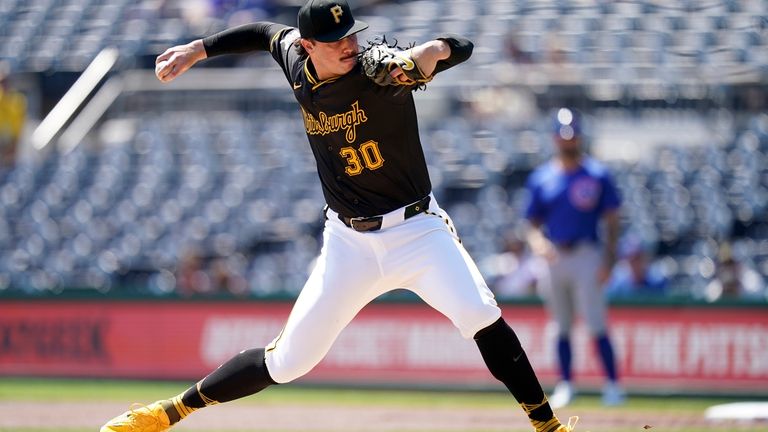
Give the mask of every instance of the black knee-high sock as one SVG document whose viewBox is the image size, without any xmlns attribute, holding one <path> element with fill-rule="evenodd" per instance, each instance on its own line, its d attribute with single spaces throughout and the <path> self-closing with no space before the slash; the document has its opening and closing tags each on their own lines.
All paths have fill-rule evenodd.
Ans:
<svg viewBox="0 0 768 432">
<path fill-rule="evenodd" d="M 504 384 L 521 405 L 532 421 L 543 422 L 548 422 L 554 418 L 553 412 L 547 401 L 544 393 L 536 375 L 515 333 L 501 317 L 498 321 L 477 333 L 474 338 L 485 362 L 492 375 Z"/>
<path fill-rule="evenodd" d="M 172 425 L 198 409 L 218 403 L 230 401 L 254 394 L 271 385 L 277 384 L 270 376 L 265 363 L 264 349 L 250 349 L 239 353 L 183 393 L 163 403 Z"/>
</svg>

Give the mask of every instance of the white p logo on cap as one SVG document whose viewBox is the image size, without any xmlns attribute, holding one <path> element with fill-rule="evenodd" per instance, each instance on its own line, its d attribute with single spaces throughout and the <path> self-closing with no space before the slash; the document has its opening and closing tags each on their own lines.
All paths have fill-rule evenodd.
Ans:
<svg viewBox="0 0 768 432">
<path fill-rule="evenodd" d="M 330 10 L 333 16 L 336 23 L 336 24 L 340 24 L 341 22 L 341 16 L 343 15 L 343 11 L 342 7 L 338 5 L 334 5 L 334 6 L 330 8 Z"/>
</svg>

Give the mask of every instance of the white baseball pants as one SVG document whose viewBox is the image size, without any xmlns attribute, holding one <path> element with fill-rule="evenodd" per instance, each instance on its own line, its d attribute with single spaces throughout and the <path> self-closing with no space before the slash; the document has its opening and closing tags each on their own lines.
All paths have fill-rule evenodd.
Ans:
<svg viewBox="0 0 768 432">
<path fill-rule="evenodd" d="M 397 220 L 397 224 L 386 223 L 383 229 L 373 232 L 357 232 L 344 225 L 333 211 L 328 211 L 323 236 L 323 246 L 314 269 L 296 301 L 283 331 L 266 349 L 266 365 L 272 379 L 279 383 L 289 382 L 307 373 L 322 360 L 339 334 L 364 306 L 380 295 L 397 288 L 405 288 L 415 293 L 429 305 L 449 318 L 465 338 L 472 338 L 478 331 L 499 320 L 501 313 L 492 294 L 469 255 L 459 241 L 450 219 L 432 197 L 428 212 L 416 215 L 406 220 Z M 401 209 L 388 215 L 403 214 Z M 385 217 L 385 221 L 391 221 L 392 217 Z"/>
</svg>

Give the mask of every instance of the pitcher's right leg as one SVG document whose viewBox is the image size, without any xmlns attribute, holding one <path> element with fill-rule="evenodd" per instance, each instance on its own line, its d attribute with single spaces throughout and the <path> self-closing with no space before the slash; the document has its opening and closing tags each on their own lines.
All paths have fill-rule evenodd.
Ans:
<svg viewBox="0 0 768 432">
<path fill-rule="evenodd" d="M 101 428 L 101 432 L 160 432 L 165 431 L 193 412 L 204 407 L 241 398 L 258 392 L 275 383 L 269 375 L 264 360 L 264 349 L 251 349 L 240 352 L 186 391 L 170 399 L 158 401 L 149 405 L 131 409 L 109 421 Z"/>
<path fill-rule="evenodd" d="M 317 264 L 295 304 L 283 331 L 266 349 L 266 363 L 272 377 L 279 383 L 287 383 L 309 372 L 326 354 L 339 334 L 362 308 L 386 290 L 380 282 L 380 269 L 376 258 L 365 234 L 353 231 L 337 221 L 329 221 L 326 227 L 325 245 Z"/>
<path fill-rule="evenodd" d="M 180 395 L 130 410 L 111 420 L 101 428 L 101 432 L 165 432 L 176 423 L 198 409 L 215 404 L 241 398 L 256 393 L 273 384 L 288 382 L 308 372 L 323 358 L 340 332 L 363 307 L 381 293 L 378 282 L 379 266 L 365 239 L 353 237 L 362 235 L 342 226 L 333 228 L 329 222 L 324 233 L 324 245 L 314 270 L 294 305 L 284 330 L 268 347 L 246 350 L 239 353 Z"/>
</svg>

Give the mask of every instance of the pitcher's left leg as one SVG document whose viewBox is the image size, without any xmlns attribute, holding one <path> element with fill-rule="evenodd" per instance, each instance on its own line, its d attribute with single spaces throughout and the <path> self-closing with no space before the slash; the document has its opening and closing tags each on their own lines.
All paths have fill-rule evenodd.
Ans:
<svg viewBox="0 0 768 432">
<path fill-rule="evenodd" d="M 505 385 L 521 405 L 537 432 L 568 432 L 570 428 L 561 424 L 553 412 L 530 363 L 515 333 L 501 317 L 501 312 L 476 266 L 458 240 L 447 229 L 431 231 L 418 241 L 421 246 L 415 246 L 409 261 L 414 268 L 424 269 L 412 282 L 410 288 L 431 306 L 449 318 L 459 329 L 465 338 L 474 337 L 483 358 L 492 375 Z"/>
</svg>

